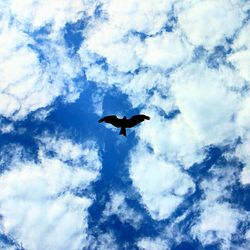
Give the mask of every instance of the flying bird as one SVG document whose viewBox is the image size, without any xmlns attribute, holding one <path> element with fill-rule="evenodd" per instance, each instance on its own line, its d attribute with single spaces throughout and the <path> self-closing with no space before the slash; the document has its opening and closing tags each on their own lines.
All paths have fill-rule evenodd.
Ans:
<svg viewBox="0 0 250 250">
<path fill-rule="evenodd" d="M 128 119 L 127 119 L 125 115 L 122 119 L 119 118 L 115 115 L 106 116 L 102 118 L 98 121 L 99 123 L 104 122 L 109 123 L 116 127 L 121 128 L 120 133 L 121 134 L 125 136 L 126 136 L 126 128 L 131 128 L 145 120 L 150 120 L 150 117 L 142 114 L 138 114 L 140 115 L 135 115 Z"/>
</svg>

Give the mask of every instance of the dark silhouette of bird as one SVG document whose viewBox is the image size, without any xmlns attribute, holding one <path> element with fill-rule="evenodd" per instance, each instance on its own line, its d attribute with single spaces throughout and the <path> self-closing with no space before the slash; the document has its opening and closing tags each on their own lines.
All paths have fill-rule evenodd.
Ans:
<svg viewBox="0 0 250 250">
<path fill-rule="evenodd" d="M 109 123 L 116 127 L 121 128 L 120 133 L 122 135 L 126 136 L 126 128 L 131 128 L 145 120 L 150 120 L 150 117 L 142 114 L 138 114 L 140 115 L 135 115 L 128 119 L 127 119 L 125 115 L 122 119 L 120 119 L 115 115 L 106 116 L 102 118 L 98 121 L 99 123 L 104 122 Z"/>
</svg>

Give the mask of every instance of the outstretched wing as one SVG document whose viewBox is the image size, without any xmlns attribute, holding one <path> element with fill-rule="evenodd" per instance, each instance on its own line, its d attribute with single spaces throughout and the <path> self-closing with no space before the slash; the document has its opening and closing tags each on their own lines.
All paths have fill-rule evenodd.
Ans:
<svg viewBox="0 0 250 250">
<path fill-rule="evenodd" d="M 99 123 L 104 122 L 109 123 L 116 127 L 121 127 L 121 123 L 122 119 L 120 119 L 115 115 L 109 115 L 111 116 L 106 116 L 102 118 L 98 121 Z"/>
<path fill-rule="evenodd" d="M 146 118 L 146 120 L 150 120 L 150 117 L 145 115 L 135 115 L 133 116 L 129 119 L 128 119 L 126 123 L 126 127 L 130 128 L 145 120 Z"/>
</svg>

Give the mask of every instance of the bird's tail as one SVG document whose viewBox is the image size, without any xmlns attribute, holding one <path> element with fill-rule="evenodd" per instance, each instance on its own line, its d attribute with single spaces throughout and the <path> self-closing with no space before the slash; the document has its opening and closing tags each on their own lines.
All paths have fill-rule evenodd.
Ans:
<svg viewBox="0 0 250 250">
<path fill-rule="evenodd" d="M 120 134 L 121 136 L 121 134 L 125 136 L 126 136 L 126 128 L 125 127 L 121 127 Z"/>
</svg>

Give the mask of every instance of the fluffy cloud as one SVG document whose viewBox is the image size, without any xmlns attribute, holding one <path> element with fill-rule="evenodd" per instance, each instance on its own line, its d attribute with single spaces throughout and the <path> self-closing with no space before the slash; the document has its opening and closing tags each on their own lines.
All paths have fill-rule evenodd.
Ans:
<svg viewBox="0 0 250 250">
<path fill-rule="evenodd" d="M 79 52 L 86 71 L 87 79 L 96 81 L 106 88 L 115 85 L 126 94 L 134 107 L 144 106 L 143 112 L 149 114 L 154 122 L 143 124 L 136 132 L 141 144 L 148 145 L 135 147 L 136 152 L 131 156 L 130 175 L 152 217 L 159 220 L 169 217 L 183 201 L 186 195 L 194 191 L 194 184 L 184 169 L 189 168 L 195 163 L 201 163 L 206 156 L 206 148 L 211 145 L 222 146 L 230 144 L 242 135 L 236 118 L 244 107 L 245 95 L 243 91 L 246 86 L 245 75 L 226 64 L 213 68 L 207 65 L 210 52 L 205 52 L 199 59 L 193 47 L 201 46 L 210 51 L 215 47 L 221 45 L 228 47 L 227 38 L 232 37 L 241 26 L 246 15 L 246 11 L 240 2 L 236 1 L 228 3 L 222 1 L 201 1 L 171 2 L 165 6 L 165 21 L 158 26 L 151 23 L 151 18 L 161 5 L 157 2 L 151 5 L 151 15 L 144 22 L 140 21 L 147 9 L 141 12 L 145 4 L 134 5 L 135 1 L 129 1 L 118 6 L 115 1 L 107 1 L 103 6 L 103 16 L 92 26 L 88 28 L 86 39 L 83 43 Z M 171 182 L 172 178 L 177 184 L 180 179 L 186 180 L 179 185 L 183 192 L 176 196 L 176 186 Z M 179 114 L 170 119 L 163 117 L 162 113 L 170 117 L 172 111 L 179 111 Z M 162 28 L 169 23 L 172 27 L 172 32 L 167 32 Z M 170 23 L 169 19 L 174 14 L 177 20 Z M 158 166 L 157 173 L 148 166 Z M 138 155 L 144 155 L 143 160 Z M 154 181 L 159 186 L 153 186 Z M 207 23 L 211 24 L 208 29 Z M 242 34 L 248 33 L 243 30 Z"/>
<path fill-rule="evenodd" d="M 61 30 L 69 21 L 76 22 L 81 16 L 82 1 L 75 2 L 73 5 L 68 1 L 63 1 L 58 4 L 56 3 L 51 4 L 40 1 L 27 1 L 20 5 L 17 1 L 7 1 L 2 4 L 1 9 L 5 11 L 1 14 L 0 25 L 0 51 L 1 55 L 0 64 L 0 76 L 1 80 L 0 97 L 2 101 L 0 107 L 0 114 L 6 117 L 16 119 L 21 119 L 31 112 L 40 108 L 48 106 L 59 96 L 64 96 L 66 101 L 72 102 L 79 97 L 79 92 L 73 82 L 73 78 L 80 72 L 80 68 L 77 63 L 77 59 L 73 57 L 69 57 L 68 52 L 62 39 L 63 38 Z M 52 22 L 52 29 L 48 29 L 48 34 L 40 34 L 40 43 L 36 39 L 36 34 L 39 34 L 38 30 L 43 28 Z"/>
<path fill-rule="evenodd" d="M 52 151 L 56 156 L 59 159 L 64 162 L 70 162 L 74 164 L 79 166 L 83 163 L 87 169 L 94 171 L 99 171 L 101 166 L 99 159 L 98 152 L 94 143 L 88 141 L 83 145 L 74 143 L 66 138 L 58 138 L 47 136 L 45 136 L 38 138 L 41 143 L 39 152 L 40 158 Z"/>
<path fill-rule="evenodd" d="M 83 10 L 92 14 L 93 10 L 92 6 L 88 4 L 88 1 L 77 0 L 72 3 L 72 2 L 68 0 L 64 0 L 59 2 L 55 1 L 43 1 L 25 0 L 21 3 L 16 0 L 9 0 L 11 1 L 6 1 L 13 16 L 25 27 L 35 29 L 46 26 L 46 25 L 51 24 L 54 31 L 58 31 L 65 26 L 66 22 L 75 22 L 81 18 Z"/>
<path fill-rule="evenodd" d="M 173 83 L 172 88 L 173 94 L 176 100 L 176 104 L 181 112 L 181 115 L 197 136 L 207 144 L 216 144 L 222 142 L 226 139 L 230 138 L 234 134 L 235 124 L 232 118 L 238 111 L 241 100 L 240 87 L 245 85 L 243 79 L 237 77 L 231 69 L 223 66 L 217 70 L 218 69 L 211 69 L 204 65 L 205 64 L 194 63 L 172 74 Z"/>
<path fill-rule="evenodd" d="M 152 148 L 154 153 L 157 157 L 160 156 L 164 158 L 169 162 L 173 164 L 183 166 L 181 167 L 187 168 L 191 166 L 196 162 L 201 162 L 204 157 L 204 153 L 202 149 L 202 143 L 199 137 L 192 128 L 185 120 L 180 114 L 174 119 L 166 121 L 160 114 L 156 112 L 149 109 L 144 111 L 145 113 L 149 113 L 154 121 L 154 125 L 146 124 L 140 127 L 138 134 L 141 139 L 149 144 Z"/>
<path fill-rule="evenodd" d="M 186 195 L 193 193 L 195 186 L 191 178 L 186 173 L 176 166 L 165 161 L 158 156 L 152 154 L 147 151 L 146 147 L 139 146 L 135 152 L 131 156 L 130 176 L 133 182 L 133 183 L 140 193 L 142 197 L 142 201 L 146 206 L 153 219 L 160 220 L 168 218 L 183 201 Z M 143 155 L 143 157 L 139 156 Z"/>
<path fill-rule="evenodd" d="M 47 57 L 48 61 L 41 63 L 39 58 L 39 54 L 28 45 L 34 43 L 33 39 L 24 34 L 25 33 L 14 27 L 8 27 L 7 25 L 0 35 L 0 42 L 1 48 L 4 52 L 0 60 L 1 70 L 0 76 L 3 83 L 0 88 L 0 94 L 2 101 L 0 107 L 0 111 L 3 116 L 16 119 L 20 119 L 24 117 L 30 112 L 40 108 L 45 107 L 50 104 L 60 95 L 65 95 L 75 93 L 74 87 L 71 91 L 65 84 L 66 80 L 70 81 L 76 75 L 77 71 L 73 67 L 75 61 L 71 59 L 67 59 L 66 51 L 61 46 L 55 46 L 52 48 L 46 47 L 42 48 Z M 11 37 L 11 44 L 4 37 Z M 53 48 L 55 54 L 49 54 Z M 57 62 L 61 60 L 59 69 L 58 67 Z"/>
<path fill-rule="evenodd" d="M 148 34 L 152 34 L 156 33 L 166 24 L 167 18 L 167 14 L 171 9 L 173 1 L 163 1 L 157 0 L 152 3 L 152 1 L 148 0 L 142 2 L 138 0 L 129 0 L 125 2 L 118 2 L 114 0 L 106 1 L 102 9 L 108 14 L 109 22 L 110 26 L 117 27 L 120 31 L 124 33 L 131 30 Z"/>
<path fill-rule="evenodd" d="M 108 1 L 103 4 L 102 9 L 107 18 L 96 21 L 95 25 L 89 28 L 86 41 L 82 46 L 83 50 L 87 50 L 100 56 L 105 58 L 110 67 L 115 69 L 119 72 L 132 72 L 141 66 L 172 67 L 181 63 L 189 59 L 191 55 L 192 48 L 179 33 L 173 33 L 161 32 L 161 30 L 168 22 L 168 17 L 167 13 L 171 11 L 172 5 L 174 1 L 154 1 L 154 3 L 148 1 L 140 2 L 131 0 L 121 3 L 114 1 Z M 140 38 L 139 34 L 145 34 L 145 42 Z M 80 54 L 85 53 L 81 50 Z"/>
<path fill-rule="evenodd" d="M 214 166 L 210 171 L 211 177 L 201 183 L 201 187 L 204 192 L 204 199 L 200 203 L 199 207 L 200 211 L 200 217 L 195 223 L 191 230 L 192 235 L 199 239 L 204 246 L 209 244 L 220 243 L 222 249 L 229 249 L 231 244 L 231 240 L 234 233 L 236 233 L 238 229 L 238 225 L 241 221 L 246 219 L 246 214 L 229 203 L 222 200 L 226 198 L 230 200 L 230 187 L 235 184 L 238 173 L 238 171 L 229 166 L 224 170 L 219 167 Z M 221 178 L 223 175 L 223 179 Z"/>
<path fill-rule="evenodd" d="M 190 1 L 181 2 L 177 5 L 176 9 L 176 13 L 178 16 L 178 21 L 180 28 L 184 32 L 191 43 L 196 46 L 203 46 L 208 49 L 211 49 L 215 46 L 219 44 L 224 44 L 226 38 L 232 36 L 236 30 L 236 29 L 240 27 L 243 21 L 245 14 L 237 5 L 227 1 L 222 0 L 216 1 L 210 1 L 188 0 Z"/>
<path fill-rule="evenodd" d="M 196 0 L 180 1 L 143 1 L 132 0 L 120 2 L 113 0 L 100 2 L 100 13 L 93 14 L 98 1 L 83 1 L 77 0 L 73 4 L 67 0 L 51 4 L 46 1 L 26 1 L 20 5 L 17 1 L 7 1 L 0 3 L 1 8 L 6 10 L 0 20 L 0 59 L 2 83 L 0 89 L 0 114 L 9 118 L 21 119 L 34 110 L 48 106 L 60 95 L 69 101 L 73 101 L 78 98 L 79 90 L 71 83 L 83 67 L 87 80 L 97 82 L 105 90 L 115 85 L 126 94 L 134 107 L 144 107 L 143 112 L 150 115 L 152 120 L 135 130 L 139 141 L 131 155 L 130 176 L 152 218 L 156 220 L 168 219 L 195 189 L 195 183 L 185 170 L 195 163 L 201 163 L 206 156 L 206 148 L 213 144 L 218 147 L 231 144 L 240 136 L 242 143 L 236 147 L 236 157 L 246 165 L 241 174 L 241 184 L 249 184 L 249 120 L 248 116 L 249 54 L 249 23 L 243 21 L 249 8 L 249 4 L 239 0 L 200 1 Z M 25 246 L 30 244 L 27 232 L 33 226 L 32 222 L 41 220 L 40 211 L 49 215 L 54 220 L 59 222 L 54 227 L 47 219 L 42 222 L 41 230 L 51 230 L 52 237 L 59 226 L 66 233 L 70 229 L 61 225 L 61 218 L 72 218 L 74 224 L 69 234 L 75 232 L 76 242 L 80 243 L 86 236 L 86 218 L 83 222 L 78 218 L 86 217 L 88 208 L 92 201 L 89 197 L 77 197 L 74 193 L 74 189 L 88 186 L 97 177 L 100 167 L 97 151 L 90 143 L 87 148 L 64 139 L 45 137 L 38 138 L 40 142 L 39 151 L 40 163 L 14 161 L 10 166 L 10 171 L 3 174 L 0 179 L 0 183 L 5 183 L 6 196 L 11 197 L 9 206 L 7 200 L 1 201 L 5 225 L 4 230 L 14 237 Z M 226 179 L 223 185 L 218 184 L 221 179 L 216 177 L 213 181 L 204 180 L 201 189 L 204 193 L 204 199 L 193 206 L 200 212 L 199 220 L 194 222 L 191 234 L 205 245 L 223 240 L 223 248 L 228 247 L 242 217 L 241 211 L 226 202 L 221 202 L 224 196 L 231 197 L 223 192 L 230 180 Z M 84 12 L 91 16 L 91 20 L 84 31 L 84 40 L 79 51 L 80 64 L 77 57 L 70 58 L 62 38 L 62 31 L 67 23 L 79 21 Z M 122 222 L 127 222 L 136 227 L 140 221 L 129 217 L 136 218 L 136 214 L 127 205 L 123 194 L 113 194 L 106 207 L 104 215 L 116 214 Z M 220 45 L 232 50 L 229 55 L 224 55 L 217 68 L 211 68 L 207 63 L 214 48 Z M 159 238 L 154 239 L 142 238 L 137 245 L 143 249 L 166 249 L 166 242 Z M 104 234 L 97 239 L 93 247 L 116 249 L 115 238 L 110 234 Z M 102 112 L 102 93 L 92 97 L 98 113 Z M 29 218 L 20 222 L 16 216 L 11 215 L 14 202 L 19 204 L 20 218 Z M 38 43 L 32 32 L 42 29 L 47 29 L 49 34 L 39 34 L 42 44 Z M 43 243 L 56 248 L 61 246 L 54 237 L 54 244 L 49 238 Z M 40 206 L 33 194 L 28 191 L 33 188 L 44 202 Z M 68 209 L 50 214 L 51 208 L 57 206 Z M 226 215 L 223 223 L 217 222 L 220 214 Z M 55 177 L 56 185 L 48 178 L 52 173 Z M 199 53 L 198 45 L 208 50 Z M 3 133 L 12 129 L 0 126 Z M 20 184 L 25 180 L 30 181 L 30 186 Z M 32 182 L 29 172 L 33 174 L 36 181 Z M 19 175 L 20 181 L 10 181 Z M 29 215 L 27 211 L 34 207 L 34 211 Z M 179 111 L 178 115 L 170 115 L 175 111 Z M 22 225 L 21 230 L 17 226 L 18 222 Z M 70 238 L 65 238 L 66 246 Z M 232 44 L 228 42 L 227 38 L 232 39 Z M 54 192 L 47 190 L 46 185 Z"/>
<path fill-rule="evenodd" d="M 210 206 L 206 207 L 200 218 L 199 224 L 193 227 L 193 234 L 197 236 L 203 245 L 207 245 L 220 242 L 222 240 L 224 241 L 222 249 L 228 249 L 232 236 L 237 230 L 237 226 L 239 222 L 241 215 L 237 210 L 231 208 L 230 203 L 222 204 L 217 203 Z"/>
<path fill-rule="evenodd" d="M 192 47 L 185 41 L 184 37 L 181 37 L 181 34 L 177 32 L 166 32 L 156 36 L 147 38 L 144 43 L 139 44 L 136 51 L 143 64 L 150 67 L 157 67 L 163 70 L 170 68 L 183 63 L 191 59 L 192 53 Z"/>
<path fill-rule="evenodd" d="M 88 197 L 75 195 L 74 190 L 87 188 L 90 183 L 98 177 L 101 164 L 95 147 L 93 143 L 84 145 L 76 144 L 65 138 L 52 138 L 46 137 L 40 140 L 39 157 L 39 162 L 30 161 L 23 161 L 17 154 L 11 164 L 10 162 L 9 170 L 4 172 L 0 177 L 1 194 L 0 203 L 0 212 L 2 216 L 3 233 L 10 235 L 20 244 L 29 249 L 60 249 L 64 248 L 71 249 L 78 249 L 88 244 L 87 239 L 87 210 L 92 203 L 92 199 Z M 66 144 L 66 148 L 62 148 L 62 144 Z"/>
</svg>

